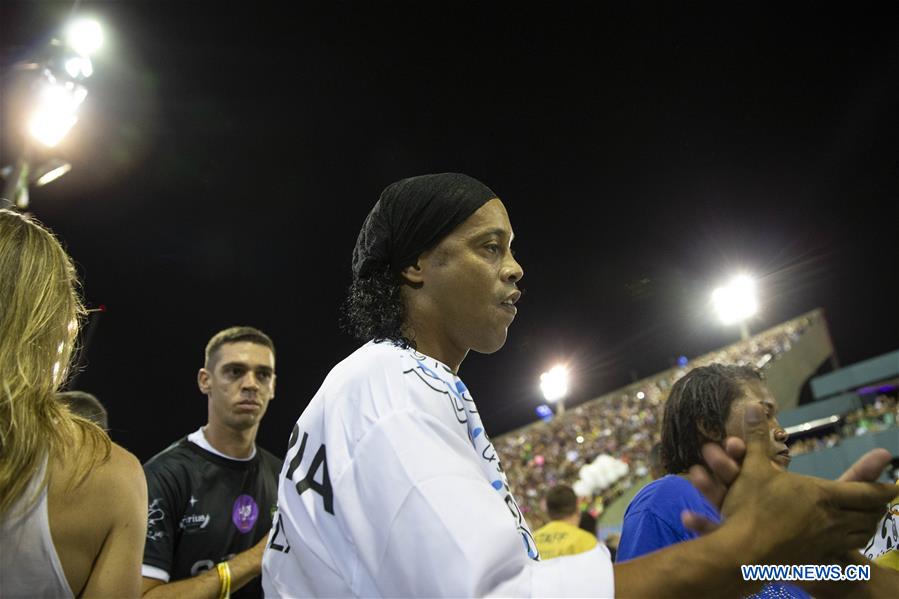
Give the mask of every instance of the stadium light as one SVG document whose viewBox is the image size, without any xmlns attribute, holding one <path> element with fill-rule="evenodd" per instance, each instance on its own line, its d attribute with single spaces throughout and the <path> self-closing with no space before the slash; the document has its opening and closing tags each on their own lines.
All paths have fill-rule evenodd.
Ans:
<svg viewBox="0 0 899 599">
<path fill-rule="evenodd" d="M 72 82 L 59 83 L 51 74 L 47 73 L 39 94 L 37 106 L 29 122 L 29 133 L 38 141 L 48 147 L 54 147 L 62 140 L 78 119 L 78 110 L 87 95 L 87 89 Z"/>
<path fill-rule="evenodd" d="M 726 285 L 715 289 L 712 294 L 712 304 L 721 322 L 726 325 L 739 324 L 742 340 L 749 339 L 749 332 L 745 320 L 757 313 L 758 307 L 756 296 L 755 281 L 748 275 L 742 274 L 735 277 Z"/>
<path fill-rule="evenodd" d="M 90 56 L 99 50 L 104 40 L 103 31 L 97 20 L 82 18 L 71 22 L 63 28 L 61 39 L 53 38 L 49 45 L 49 52 L 35 61 L 22 61 L 16 68 L 20 76 L 30 79 L 27 89 L 35 95 L 27 102 L 31 105 L 30 114 L 23 114 L 21 120 L 27 133 L 15 164 L 1 169 L 5 180 L 0 198 L 0 207 L 16 207 L 23 210 L 29 206 L 29 184 L 34 183 L 39 187 L 59 178 L 71 169 L 71 164 L 53 166 L 48 163 L 31 172 L 32 144 L 34 140 L 47 149 L 58 145 L 78 121 L 80 108 L 89 92 L 83 83 L 95 72 Z"/>
<path fill-rule="evenodd" d="M 568 392 L 569 378 L 569 373 L 567 367 L 563 365 L 556 365 L 548 371 L 541 374 L 540 379 L 540 389 L 546 401 L 556 403 L 558 413 L 564 413 L 564 399 Z"/>
<path fill-rule="evenodd" d="M 36 187 L 41 187 L 56 180 L 70 171 L 72 166 L 69 162 L 58 159 L 52 159 L 38 168 L 31 175 L 31 179 Z"/>
<path fill-rule="evenodd" d="M 65 39 L 68 46 L 83 57 L 87 57 L 95 53 L 103 45 L 103 33 L 100 25 L 96 20 L 84 18 L 74 21 L 66 27 L 65 35 Z"/>
<path fill-rule="evenodd" d="M 81 77 L 85 78 L 90 77 L 93 73 L 93 66 L 91 61 L 89 58 L 82 56 L 74 56 L 66 59 L 64 66 L 66 72 L 74 79 Z"/>
</svg>

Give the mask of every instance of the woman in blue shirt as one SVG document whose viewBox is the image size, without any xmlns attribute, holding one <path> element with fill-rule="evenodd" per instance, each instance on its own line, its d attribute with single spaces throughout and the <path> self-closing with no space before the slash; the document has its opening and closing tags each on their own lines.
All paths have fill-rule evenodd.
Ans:
<svg viewBox="0 0 899 599">
<path fill-rule="evenodd" d="M 759 372 L 748 366 L 729 366 L 714 364 L 694 369 L 674 384 L 665 406 L 662 424 L 661 461 L 667 475 L 649 484 L 637 494 L 626 510 L 616 561 L 626 561 L 676 543 L 696 538 L 698 534 L 687 528 L 681 521 L 681 514 L 688 510 L 718 524 L 721 519 L 719 511 L 686 478 L 690 466 L 703 463 L 701 448 L 705 442 L 722 442 L 729 436 L 743 437 L 742 431 L 743 415 L 748 405 L 758 404 L 765 410 L 770 432 L 769 457 L 776 468 L 787 469 L 791 458 L 786 443 L 788 435 L 776 420 L 777 403 L 765 385 Z M 758 597 L 795 597 L 804 599 L 810 596 L 801 589 L 791 585 L 770 584 L 764 587 Z"/>
</svg>

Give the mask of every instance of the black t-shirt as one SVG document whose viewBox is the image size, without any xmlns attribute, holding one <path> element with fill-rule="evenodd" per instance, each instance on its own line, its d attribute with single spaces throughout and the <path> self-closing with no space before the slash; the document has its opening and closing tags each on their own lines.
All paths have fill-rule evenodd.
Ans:
<svg viewBox="0 0 899 599">
<path fill-rule="evenodd" d="M 148 527 L 143 564 L 168 572 L 170 582 L 188 578 L 213 568 L 216 564 L 250 548 L 268 533 L 272 525 L 272 515 L 276 507 L 278 478 L 282 461 L 258 446 L 254 459 L 246 461 L 233 460 L 216 455 L 191 442 L 185 437 L 152 458 L 144 466 L 149 495 Z M 263 597 L 259 577 L 232 595 L 236 597 Z"/>
</svg>

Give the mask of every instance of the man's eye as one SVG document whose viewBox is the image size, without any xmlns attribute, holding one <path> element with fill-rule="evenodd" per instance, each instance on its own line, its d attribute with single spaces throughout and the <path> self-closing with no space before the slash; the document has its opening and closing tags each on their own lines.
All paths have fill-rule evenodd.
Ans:
<svg viewBox="0 0 899 599">
<path fill-rule="evenodd" d="M 270 379 L 272 377 L 272 373 L 266 372 L 261 372 L 257 374 L 257 378 L 260 380 L 266 381 Z"/>
<path fill-rule="evenodd" d="M 493 253 L 499 253 L 500 249 L 500 245 L 493 243 L 495 244 L 489 244 L 484 247 L 490 252 Z"/>
<path fill-rule="evenodd" d="M 242 376 L 243 372 L 243 370 L 238 368 L 231 368 L 229 369 L 228 370 L 228 374 L 233 377 L 238 377 Z"/>
</svg>

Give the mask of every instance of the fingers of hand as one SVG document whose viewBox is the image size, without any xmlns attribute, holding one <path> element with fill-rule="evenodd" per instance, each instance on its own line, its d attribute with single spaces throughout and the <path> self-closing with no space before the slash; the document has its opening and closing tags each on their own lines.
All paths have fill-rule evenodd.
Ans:
<svg viewBox="0 0 899 599">
<path fill-rule="evenodd" d="M 891 455 L 889 451 L 885 449 L 879 448 L 868 452 L 858 460 L 845 472 L 839 477 L 838 481 L 847 482 L 873 482 L 877 480 L 891 460 Z"/>
<path fill-rule="evenodd" d="M 729 457 L 738 463 L 742 463 L 746 452 L 746 445 L 744 441 L 737 437 L 728 437 L 725 442 L 725 451 Z"/>
<path fill-rule="evenodd" d="M 718 529 L 721 525 L 699 514 L 686 510 L 681 513 L 681 521 L 686 528 L 695 532 L 702 536 Z"/>
<path fill-rule="evenodd" d="M 727 486 L 722 482 L 713 477 L 703 466 L 695 465 L 688 470 L 688 476 L 691 483 L 714 505 L 720 509 L 722 503 L 727 491 Z"/>
<path fill-rule="evenodd" d="M 740 472 L 740 464 L 730 457 L 721 446 L 712 443 L 708 443 L 702 446 L 702 453 L 704 460 L 714 476 L 726 485 L 732 484 Z"/>
<path fill-rule="evenodd" d="M 865 531 L 855 531 L 848 533 L 844 536 L 845 542 L 843 548 L 856 551 L 860 550 L 866 546 L 870 541 L 875 529 L 876 523 Z"/>
<path fill-rule="evenodd" d="M 839 509 L 879 512 L 882 517 L 888 503 L 899 494 L 899 486 L 893 484 L 866 482 L 846 482 L 821 480 L 820 483 L 825 493 L 825 499 L 833 506 Z"/>
<path fill-rule="evenodd" d="M 744 460 L 744 466 L 756 468 L 765 468 L 773 471 L 767 453 L 770 442 L 770 433 L 764 410 L 760 405 L 748 404 L 744 412 L 743 429 L 744 433 L 743 437 L 746 441 L 747 448 Z"/>
</svg>

